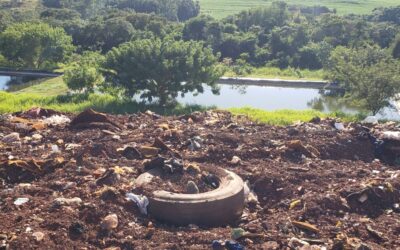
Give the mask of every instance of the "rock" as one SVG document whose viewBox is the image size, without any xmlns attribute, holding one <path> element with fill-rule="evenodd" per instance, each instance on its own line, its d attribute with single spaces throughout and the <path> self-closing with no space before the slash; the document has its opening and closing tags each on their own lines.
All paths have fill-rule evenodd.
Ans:
<svg viewBox="0 0 400 250">
<path fill-rule="evenodd" d="M 111 186 L 117 184 L 120 180 L 121 179 L 120 174 L 116 173 L 114 169 L 108 169 L 100 178 L 96 180 L 96 184 L 99 185 L 109 185 Z"/>
<path fill-rule="evenodd" d="M 45 235 L 45 234 L 39 231 L 35 232 L 31 235 L 35 238 L 35 240 L 38 242 L 42 241 Z"/>
<path fill-rule="evenodd" d="M 112 214 L 108 215 L 103 219 L 101 223 L 101 227 L 103 230 L 110 231 L 118 227 L 118 216 L 115 214 Z"/>
<path fill-rule="evenodd" d="M 190 194 L 198 194 L 199 192 L 199 190 L 196 184 L 192 181 L 188 181 L 187 186 L 187 193 Z"/>
<path fill-rule="evenodd" d="M 62 206 L 67 205 L 67 206 L 72 205 L 78 205 L 82 203 L 82 200 L 78 197 L 71 198 L 67 198 L 59 197 L 61 198 L 56 198 L 53 202 L 54 205 L 58 206 Z"/>
<path fill-rule="evenodd" d="M 19 206 L 24 204 L 28 202 L 29 200 L 29 198 L 18 198 L 14 201 L 14 205 Z"/>
<path fill-rule="evenodd" d="M 233 156 L 230 162 L 232 165 L 237 165 L 241 164 L 241 159 L 237 156 Z"/>
<path fill-rule="evenodd" d="M 97 112 L 90 108 L 86 110 L 77 115 L 70 123 L 71 127 L 82 128 L 89 128 L 96 124 L 109 124 L 116 127 L 120 129 L 120 126 L 110 120 L 105 114 Z"/>
<path fill-rule="evenodd" d="M 280 247 L 278 243 L 274 241 L 270 241 L 263 243 L 261 248 L 265 250 L 278 250 Z"/>
<path fill-rule="evenodd" d="M 12 144 L 10 143 L 20 142 L 20 137 L 19 133 L 14 132 L 14 133 L 9 134 L 3 137 L 1 141 L 5 143 L 9 143 Z"/>
</svg>

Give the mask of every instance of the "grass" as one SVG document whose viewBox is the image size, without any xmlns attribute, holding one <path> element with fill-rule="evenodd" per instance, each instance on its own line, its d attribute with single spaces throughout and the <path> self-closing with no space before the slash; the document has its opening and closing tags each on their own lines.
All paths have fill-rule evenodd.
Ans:
<svg viewBox="0 0 400 250">
<path fill-rule="evenodd" d="M 276 79 L 297 80 L 295 79 L 312 80 L 322 80 L 324 77 L 324 70 L 310 70 L 306 69 L 302 70 L 291 68 L 283 69 L 272 67 L 261 67 L 259 68 L 253 68 L 250 74 L 243 75 L 243 77 L 269 78 Z M 238 76 L 233 71 L 229 71 L 224 74 L 227 76 L 233 77 Z"/>
<path fill-rule="evenodd" d="M 344 121 L 348 122 L 353 121 L 357 121 L 362 120 L 363 117 L 360 115 L 356 115 L 352 116 L 344 114 L 345 113 L 336 112 L 328 114 L 313 110 L 306 110 L 302 111 L 290 110 L 266 111 L 249 107 L 245 107 L 241 108 L 233 108 L 227 109 L 235 115 L 244 115 L 255 121 L 272 125 L 277 125 L 281 126 L 290 125 L 296 122 L 300 121 L 305 122 L 309 122 L 313 118 L 317 116 L 321 118 L 331 117 L 340 118 Z"/>
<path fill-rule="evenodd" d="M 34 85 L 28 87 L 15 92 L 13 93 L 20 94 L 35 94 L 45 96 L 54 96 L 64 94 L 68 91 L 68 87 L 67 86 L 64 82 L 61 75 L 58 77 L 39 80 L 38 81 L 40 82 L 33 82 Z"/>
<path fill-rule="evenodd" d="M 78 113 L 88 108 L 92 108 L 98 111 L 117 114 L 121 114 L 143 112 L 147 110 L 151 110 L 159 114 L 170 115 L 177 115 L 190 113 L 196 111 L 204 111 L 213 107 L 205 107 L 197 105 L 176 105 L 178 106 L 164 108 L 154 104 L 150 105 L 135 102 L 135 101 L 123 99 L 106 94 L 94 94 L 86 95 L 80 94 L 70 95 L 44 96 L 40 94 L 20 93 L 8 93 L 0 90 L 0 114 L 17 112 L 20 111 L 27 110 L 33 107 L 40 107 L 52 109 L 63 112 Z"/>
<path fill-rule="evenodd" d="M 336 9 L 339 14 L 369 14 L 374 8 L 383 7 L 395 6 L 400 4 L 398 0 L 305 0 L 301 1 L 297 0 L 282 0 L 291 5 L 297 5 L 316 6 L 314 5 L 326 6 L 332 9 Z M 202 13 L 207 14 L 219 19 L 239 12 L 251 8 L 270 5 L 275 0 L 199 0 Z"/>
</svg>

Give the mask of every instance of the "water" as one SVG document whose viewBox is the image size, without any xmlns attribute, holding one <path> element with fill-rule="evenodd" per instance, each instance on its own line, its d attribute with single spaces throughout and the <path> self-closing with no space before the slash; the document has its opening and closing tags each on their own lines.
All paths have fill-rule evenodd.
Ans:
<svg viewBox="0 0 400 250">
<path fill-rule="evenodd" d="M 205 87 L 204 93 L 196 96 L 192 94 L 188 94 L 183 98 L 179 97 L 177 101 L 187 104 L 196 104 L 210 106 L 215 106 L 219 108 L 225 108 L 249 106 L 256 108 L 268 110 L 272 110 L 289 109 L 296 110 L 315 109 L 323 112 L 342 111 L 348 113 L 356 113 L 360 111 L 357 108 L 338 102 L 336 98 L 324 96 L 322 92 L 317 89 L 276 87 L 260 86 L 237 86 L 222 84 L 220 84 L 220 95 L 213 95 L 210 87 Z"/>
<path fill-rule="evenodd" d="M 248 106 L 271 111 L 275 110 L 288 109 L 297 110 L 314 109 L 326 113 L 337 111 L 344 112 L 348 114 L 355 114 L 363 112 L 360 108 L 344 103 L 334 96 L 329 96 L 329 92 L 325 92 L 322 90 L 306 88 L 293 88 L 281 87 L 259 86 L 239 86 L 223 84 L 219 84 L 220 88 L 220 95 L 213 95 L 210 87 L 206 86 L 203 94 L 194 95 L 189 93 L 183 97 L 177 98 L 180 103 L 187 104 L 195 104 L 209 106 L 215 106 L 219 108 L 227 108 Z M 380 119 L 395 120 L 400 121 L 400 102 L 396 102 L 392 101 L 393 108 L 388 107 L 381 110 L 376 116 Z"/>
<path fill-rule="evenodd" d="M 10 76 L 0 76 L 0 90 L 6 90 L 8 87 L 8 83 L 10 82 L 11 78 Z"/>
</svg>

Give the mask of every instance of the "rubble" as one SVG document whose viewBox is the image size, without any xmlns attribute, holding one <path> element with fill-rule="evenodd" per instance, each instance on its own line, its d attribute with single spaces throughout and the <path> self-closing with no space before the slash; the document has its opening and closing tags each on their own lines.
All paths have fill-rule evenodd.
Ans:
<svg viewBox="0 0 400 250">
<path fill-rule="evenodd" d="M 313 119 L 312 123 L 298 123 L 283 128 L 256 123 L 243 117 L 236 118 L 226 111 L 197 112 L 190 115 L 165 117 L 149 112 L 132 115 L 108 115 L 89 110 L 77 115 L 33 109 L 29 111 L 4 116 L 0 123 L 0 238 L 0 248 L 19 249 L 34 247 L 40 249 L 56 249 L 61 246 L 67 249 L 172 249 L 245 249 L 399 249 L 400 193 L 400 149 L 398 141 L 400 130 L 394 123 L 374 124 L 342 123 L 344 130 L 337 130 L 333 119 Z M 171 192 L 175 190 L 185 193 L 200 194 L 219 187 L 221 181 L 210 169 L 217 168 L 230 170 L 245 180 L 245 207 L 242 216 L 225 226 L 175 226 L 156 219 L 150 214 L 149 198 L 144 187 L 135 186 L 136 177 L 152 169 L 160 169 L 165 176 L 156 180 L 154 186 Z M 241 228 L 233 235 L 232 229 Z"/>
</svg>

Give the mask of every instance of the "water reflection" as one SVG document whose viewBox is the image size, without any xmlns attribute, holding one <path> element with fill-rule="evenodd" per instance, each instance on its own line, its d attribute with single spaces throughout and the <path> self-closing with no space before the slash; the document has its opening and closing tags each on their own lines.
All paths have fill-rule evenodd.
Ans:
<svg viewBox="0 0 400 250">
<path fill-rule="evenodd" d="M 219 84 L 220 88 L 220 95 L 216 96 L 211 94 L 210 88 L 206 86 L 204 93 L 196 96 L 188 94 L 183 98 L 178 98 L 179 102 L 188 104 L 213 105 L 222 108 L 238 107 L 249 106 L 257 108 L 269 110 L 290 109 L 298 110 L 311 109 L 315 109 L 324 112 L 341 111 L 349 113 L 356 113 L 360 110 L 339 100 L 332 95 L 339 94 L 336 92 L 323 90 L 302 88 L 288 88 L 278 87 L 242 85 L 235 85 Z"/>
<path fill-rule="evenodd" d="M 38 77 L 26 76 L 20 77 L 4 76 L 0 76 L 0 90 L 4 90 L 8 92 L 14 92 L 25 88 L 33 85 L 37 84 Z"/>
</svg>

